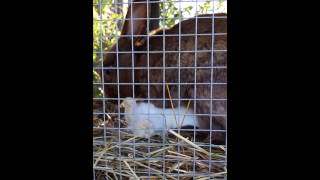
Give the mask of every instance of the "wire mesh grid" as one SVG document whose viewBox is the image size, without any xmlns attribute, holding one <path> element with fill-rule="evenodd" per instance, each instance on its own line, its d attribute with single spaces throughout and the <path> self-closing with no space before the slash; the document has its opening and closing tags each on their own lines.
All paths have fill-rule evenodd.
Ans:
<svg viewBox="0 0 320 180">
<path fill-rule="evenodd" d="M 93 114 L 93 148 L 94 152 L 93 179 L 227 179 L 227 138 L 227 22 L 226 0 L 160 0 L 93 0 L 94 12 L 94 75 Z"/>
</svg>

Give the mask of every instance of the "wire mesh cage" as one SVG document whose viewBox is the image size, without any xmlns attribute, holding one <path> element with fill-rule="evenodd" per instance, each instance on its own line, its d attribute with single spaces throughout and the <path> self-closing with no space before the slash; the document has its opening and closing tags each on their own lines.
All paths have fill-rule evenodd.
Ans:
<svg viewBox="0 0 320 180">
<path fill-rule="evenodd" d="M 93 0 L 93 12 L 94 16 L 93 27 L 94 38 L 93 57 L 94 88 L 93 95 L 93 148 L 94 152 L 93 179 L 227 179 L 227 171 L 227 78 L 227 0 Z"/>
</svg>

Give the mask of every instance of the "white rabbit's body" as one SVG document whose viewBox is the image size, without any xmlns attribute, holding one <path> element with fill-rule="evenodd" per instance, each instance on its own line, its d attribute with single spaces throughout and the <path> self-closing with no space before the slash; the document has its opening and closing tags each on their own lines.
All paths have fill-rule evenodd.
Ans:
<svg viewBox="0 0 320 180">
<path fill-rule="evenodd" d="M 132 98 L 126 98 L 122 104 L 125 109 L 125 118 L 128 123 L 128 129 L 132 130 L 134 135 L 142 137 L 148 138 L 156 134 L 160 134 L 168 129 L 181 127 L 186 126 L 193 126 L 198 127 L 198 121 L 197 116 L 189 115 L 194 113 L 190 110 L 185 109 L 187 108 L 181 106 L 180 108 L 168 109 L 157 108 L 157 107 L 150 103 L 143 103 L 145 102 L 138 103 Z"/>
</svg>

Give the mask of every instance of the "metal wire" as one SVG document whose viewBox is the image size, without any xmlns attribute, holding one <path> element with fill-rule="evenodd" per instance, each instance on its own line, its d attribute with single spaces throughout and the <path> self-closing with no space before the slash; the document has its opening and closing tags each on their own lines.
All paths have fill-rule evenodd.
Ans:
<svg viewBox="0 0 320 180">
<path fill-rule="evenodd" d="M 225 16 L 215 16 L 215 0 L 211 0 L 210 9 L 207 11 L 213 15 L 205 18 L 196 16 L 188 17 L 184 17 L 182 13 L 175 17 L 159 18 L 150 17 L 144 18 L 134 16 L 133 7 L 128 11 L 130 18 L 115 18 L 116 23 L 128 21 L 130 25 L 131 34 L 127 34 L 115 35 L 115 48 L 113 51 L 109 49 L 103 49 L 103 38 L 114 38 L 113 35 L 99 35 L 100 41 L 100 45 L 99 49 L 92 49 L 94 53 L 103 60 L 108 55 L 115 55 L 116 64 L 104 68 L 103 61 L 96 64 L 93 70 L 101 72 L 101 81 L 96 81 L 92 84 L 102 88 L 103 92 L 107 92 L 109 87 L 114 86 L 116 89 L 116 94 L 112 98 L 102 93 L 102 97 L 93 97 L 93 101 L 102 101 L 102 108 L 94 111 L 93 114 L 102 118 L 104 125 L 93 129 L 103 131 L 103 135 L 94 138 L 93 145 L 106 148 L 117 147 L 111 150 L 115 154 L 111 157 L 104 156 L 94 167 L 93 174 L 93 179 L 97 179 L 99 170 L 105 172 L 105 179 L 115 178 L 116 179 L 127 179 L 133 176 L 132 172 L 126 172 L 126 165 L 130 165 L 135 175 L 148 177 L 155 176 L 162 179 L 170 179 L 169 176 L 179 179 L 186 177 L 196 179 L 201 177 L 205 177 L 209 179 L 218 178 L 222 178 L 226 179 L 226 175 L 212 172 L 212 168 L 216 165 L 226 166 L 227 160 L 227 147 L 225 143 L 225 153 L 222 160 L 212 159 L 211 156 L 214 152 L 213 148 L 219 148 L 219 145 L 197 141 L 197 137 L 196 133 L 200 132 L 209 133 L 209 142 L 212 142 L 214 133 L 222 133 L 227 134 L 227 130 L 213 129 L 213 119 L 216 117 L 222 117 L 227 119 L 227 114 L 213 111 L 215 102 L 226 102 L 228 97 L 214 97 L 216 87 L 220 86 L 227 87 L 227 81 L 214 79 L 214 72 L 220 70 L 227 71 L 227 64 L 215 64 L 215 59 L 216 53 L 227 53 L 227 49 L 217 49 L 215 45 L 217 37 L 227 36 L 227 32 L 215 32 L 214 21 L 223 18 L 228 18 Z M 161 133 L 161 140 L 155 142 L 154 138 L 149 137 L 144 141 L 134 139 L 128 142 L 122 138 L 124 132 L 128 132 L 140 129 L 123 127 L 123 120 L 126 115 L 121 108 L 121 102 L 126 98 L 121 96 L 123 86 L 130 87 L 130 96 L 136 100 L 148 104 L 148 109 L 146 113 L 136 112 L 131 113 L 131 115 L 143 115 L 149 119 L 159 114 L 152 112 L 152 103 L 157 103 L 161 104 L 160 108 L 164 111 L 169 107 L 168 102 L 176 102 L 174 108 L 177 119 L 184 117 L 209 117 L 210 121 L 210 128 L 206 129 L 194 127 L 190 129 L 182 128 L 170 128 L 179 134 L 182 132 L 192 132 L 191 142 L 202 148 L 206 148 L 210 155 L 210 159 L 197 159 L 199 151 L 195 148 L 192 149 L 192 155 L 190 159 L 179 158 L 176 156 L 168 156 L 164 151 L 159 153 L 160 156 L 154 157 L 150 155 L 154 148 L 161 149 L 172 145 L 165 133 Z M 180 22 L 189 19 L 195 19 L 195 25 L 194 33 L 184 33 L 182 25 L 178 24 L 178 32 L 167 34 L 170 28 L 162 30 L 155 34 L 152 32 L 150 20 L 159 20 L 159 22 L 163 22 L 169 19 L 174 19 Z M 114 0 L 111 5 L 115 7 L 126 5 L 131 7 L 135 4 L 147 3 L 148 8 L 153 3 L 161 3 L 167 0 L 155 1 L 146 1 L 132 2 L 135 0 Z M 147 20 L 146 29 L 148 34 L 134 35 L 134 20 Z M 198 11 L 198 4 L 207 2 L 209 0 L 173 0 L 180 12 L 184 3 L 191 3 L 197 13 Z M 204 32 L 198 33 L 198 28 L 199 22 L 203 19 L 212 19 L 212 33 Z M 110 5 L 103 0 L 99 0 L 97 4 L 92 4 L 98 7 L 99 11 L 99 26 L 101 33 L 103 30 L 103 23 L 108 20 L 103 19 L 102 14 L 104 5 Z M 200 38 L 211 38 L 211 47 L 204 49 L 198 49 Z M 146 50 L 135 49 L 134 39 L 139 38 L 145 38 Z M 169 171 L 168 163 L 177 164 L 183 163 L 192 165 L 186 172 L 182 166 L 177 166 L 175 171 Z M 122 49 L 118 40 L 121 38 L 131 39 L 131 49 Z M 131 70 L 131 79 L 127 82 L 121 82 L 121 70 Z M 176 149 L 176 153 L 183 154 L 187 144 L 183 144 L 181 139 L 177 139 Z M 187 49 L 183 47 L 183 39 L 193 37 L 194 47 Z M 186 53 L 193 58 L 194 64 L 188 66 L 183 62 L 182 53 Z M 161 37 L 162 47 L 156 50 L 153 49 L 151 42 L 157 37 Z M 208 112 L 200 113 L 197 109 L 201 103 L 209 102 L 210 106 Z M 191 101 L 191 112 L 186 114 L 180 111 L 184 106 L 183 102 Z M 146 56 L 146 66 L 139 66 L 135 54 Z M 146 71 L 146 82 L 140 82 L 135 70 Z M 207 65 L 198 62 L 201 53 L 210 54 Z M 184 86 L 188 86 L 193 87 L 192 97 L 188 97 L 181 91 Z M 116 72 L 116 77 L 111 81 L 105 79 L 105 70 Z M 137 86 L 142 86 L 146 87 L 146 97 L 137 96 Z M 121 62 L 122 55 L 132 55 L 127 59 L 131 64 L 128 66 L 122 66 Z M 206 87 L 210 91 L 210 95 L 205 97 L 198 97 L 202 92 L 200 86 Z M 198 164 L 207 164 L 208 168 L 208 172 L 201 172 L 196 169 Z M 182 79 L 182 72 L 193 70 L 191 79 Z M 199 80 L 199 73 L 207 71 L 211 74 L 206 80 Z M 155 66 L 150 63 L 154 55 L 161 57 L 159 65 Z M 176 71 L 176 77 L 173 77 L 174 82 L 167 82 L 168 74 L 172 71 Z M 173 47 L 167 44 L 170 38 L 177 38 L 177 47 Z M 157 89 L 162 97 L 153 97 L 151 91 L 154 87 Z M 106 126 L 110 117 L 119 120 L 113 122 L 115 126 L 111 127 Z M 159 172 L 154 171 L 155 166 L 154 161 L 159 161 L 162 170 Z M 146 155 L 142 157 L 137 150 L 142 147 L 146 147 Z M 174 59 L 167 58 L 169 54 L 177 54 L 174 65 L 169 63 Z M 111 102 L 115 102 L 115 110 L 110 112 L 108 109 Z M 125 154 L 126 148 L 133 148 L 132 154 Z M 144 170 L 138 163 L 142 161 L 146 162 Z M 151 78 L 155 75 L 160 77 L 157 81 Z M 167 92 L 170 96 L 171 91 L 175 93 L 174 97 L 168 97 Z M 95 161 L 100 154 L 98 153 L 93 155 Z M 120 172 L 112 172 L 115 168 L 119 168 Z M 154 128 L 154 130 L 161 130 L 164 132 L 167 130 Z M 114 132 L 118 135 L 116 137 L 110 134 Z M 149 14 L 150 9 L 146 8 L 147 14 Z M 159 72 L 162 74 L 155 74 L 152 72 Z M 118 161 L 116 165 L 111 162 Z M 167 12 L 166 8 L 161 11 Z M 167 86 L 170 87 L 168 91 Z"/>
</svg>

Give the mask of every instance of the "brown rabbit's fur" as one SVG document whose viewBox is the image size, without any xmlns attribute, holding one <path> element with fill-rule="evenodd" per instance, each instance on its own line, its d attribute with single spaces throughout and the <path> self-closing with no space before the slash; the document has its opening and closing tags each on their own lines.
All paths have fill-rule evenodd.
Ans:
<svg viewBox="0 0 320 180">
<path fill-rule="evenodd" d="M 119 83 L 147 83 L 144 85 L 134 85 L 134 96 L 144 98 L 169 98 L 167 90 L 162 84 L 163 82 L 170 83 L 178 83 L 179 81 L 179 46 L 179 23 L 172 28 L 163 30 L 157 30 L 153 35 L 149 35 L 149 43 L 147 37 L 134 38 L 132 42 L 130 37 L 120 37 L 118 40 L 118 48 L 116 45 L 110 50 L 119 52 L 126 51 L 131 53 L 119 53 L 118 56 L 114 53 L 106 54 L 104 61 L 104 67 L 117 67 L 117 58 L 119 63 Z M 214 51 L 213 56 L 211 60 L 212 52 L 205 52 L 197 52 L 195 61 L 195 52 L 180 52 L 180 83 L 193 83 L 191 84 L 180 84 L 180 98 L 179 95 L 179 85 L 169 85 L 170 94 L 173 99 L 183 98 L 184 99 L 202 98 L 227 99 L 227 84 L 212 84 L 212 96 L 210 95 L 211 89 L 211 72 L 212 74 L 212 83 L 227 83 L 227 68 L 209 68 L 213 60 L 213 66 L 227 66 L 227 51 Z M 198 35 L 196 40 L 195 35 L 184 36 L 184 34 L 211 34 L 212 32 L 212 15 L 201 15 L 200 17 L 210 16 L 211 18 L 198 18 L 197 23 L 195 18 L 189 19 L 181 22 L 181 38 L 180 51 L 194 51 L 196 45 L 198 51 L 212 49 L 212 35 Z M 200 114 L 226 114 L 226 100 L 197 100 L 196 102 L 192 101 L 190 108 L 195 108 L 195 113 Z M 214 35 L 214 50 L 227 50 L 227 35 Z M 221 116 L 212 116 L 212 129 L 226 130 L 226 118 Z M 215 18 L 214 29 L 216 33 L 227 33 L 227 22 L 226 18 Z M 138 20 L 134 22 L 133 34 L 141 35 L 145 34 L 146 20 Z M 133 85 L 120 85 L 120 98 L 133 97 Z M 108 83 L 112 82 L 117 83 L 117 69 L 110 69 L 105 71 L 104 81 Z M 118 98 L 118 93 L 117 84 L 113 85 L 105 85 L 105 92 L 107 97 Z M 210 115 L 199 116 L 200 129 L 210 129 Z M 213 142 L 222 143 L 225 141 L 225 134 L 213 132 Z M 140 10 L 136 17 L 146 17 L 146 12 L 140 12 L 146 7 L 141 4 L 137 7 L 134 7 L 133 12 L 136 8 Z M 134 68 L 144 67 L 146 68 L 135 69 L 133 78 L 131 69 L 121 69 L 121 67 L 132 67 L 132 58 L 134 58 Z M 128 21 L 125 21 L 122 32 L 122 35 L 128 34 Z M 158 107 L 163 107 L 163 100 L 150 101 Z M 163 67 L 163 61 L 168 68 L 160 69 L 152 69 L 152 67 Z M 164 105 L 167 109 L 171 107 L 169 100 L 167 100 Z M 186 106 L 187 100 L 184 101 L 180 100 L 181 106 Z M 178 107 L 178 101 L 173 101 L 174 106 Z M 215 17 L 220 16 L 226 16 L 226 14 L 216 14 Z M 136 53 L 132 53 L 132 44 L 134 44 L 134 49 Z M 149 60 L 149 82 L 148 79 L 148 58 Z M 210 102 L 212 102 L 212 112 L 210 112 Z M 149 54 L 138 51 L 147 51 L 149 48 Z M 163 37 L 164 31 L 166 35 L 177 35 Z M 149 83 L 150 93 L 148 97 L 148 83 Z M 130 18 L 130 13 L 128 13 L 126 18 Z M 163 73 L 165 73 L 165 80 L 163 80 Z M 197 67 L 197 68 L 183 68 L 185 67 Z M 195 69 L 196 69 L 196 82 L 195 79 Z M 151 84 L 153 83 L 162 83 L 160 84 Z M 208 83 L 206 84 L 197 84 L 199 83 Z M 202 69 L 198 67 L 206 67 Z"/>
</svg>

